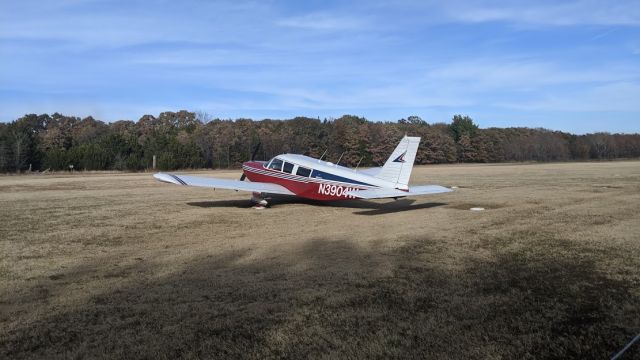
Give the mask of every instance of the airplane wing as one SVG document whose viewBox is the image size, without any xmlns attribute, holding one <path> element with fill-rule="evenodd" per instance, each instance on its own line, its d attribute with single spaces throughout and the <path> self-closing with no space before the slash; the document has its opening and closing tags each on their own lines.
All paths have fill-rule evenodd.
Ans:
<svg viewBox="0 0 640 360">
<path fill-rule="evenodd" d="M 347 194 L 363 199 L 392 198 L 432 194 L 443 193 L 452 191 L 451 189 L 437 185 L 424 185 L 422 186 L 416 186 L 410 187 L 408 191 L 404 191 L 395 189 L 386 189 L 382 188 L 362 190 L 356 190 L 348 191 Z"/>
<path fill-rule="evenodd" d="M 296 195 L 284 187 L 280 185 L 272 183 L 253 182 L 215 178 L 183 175 L 178 175 L 163 173 L 154 173 L 154 178 L 160 181 L 180 185 L 215 188 L 264 193 L 290 195 Z"/>
</svg>

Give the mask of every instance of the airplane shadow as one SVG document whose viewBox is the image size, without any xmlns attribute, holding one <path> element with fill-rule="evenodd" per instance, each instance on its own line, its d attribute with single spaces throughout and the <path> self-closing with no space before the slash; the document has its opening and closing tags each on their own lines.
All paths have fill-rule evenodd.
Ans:
<svg viewBox="0 0 640 360">
<path fill-rule="evenodd" d="M 187 205 L 199 207 L 204 208 L 229 207 L 242 208 L 250 208 L 253 204 L 248 200 L 219 200 L 217 201 L 206 201 L 188 202 Z"/>
<path fill-rule="evenodd" d="M 289 204 L 305 204 L 313 206 L 342 208 L 361 209 L 361 211 L 355 211 L 354 214 L 361 215 L 377 215 L 432 208 L 447 205 L 446 203 L 434 202 L 415 204 L 416 199 L 402 199 L 384 202 L 378 202 L 361 200 L 323 201 L 297 198 L 290 196 L 274 196 L 267 199 L 269 202 L 269 207 L 276 207 Z M 205 208 L 227 207 L 244 208 L 250 208 L 253 204 L 248 200 L 217 200 L 211 201 L 188 202 L 187 205 Z"/>
<path fill-rule="evenodd" d="M 384 206 L 374 209 L 367 210 L 354 212 L 354 214 L 361 215 L 382 215 L 392 213 L 402 212 L 409 211 L 432 208 L 447 205 L 446 203 L 435 202 L 423 203 L 415 205 L 407 204 L 397 204 L 397 201 L 392 203 L 380 204 Z"/>
</svg>

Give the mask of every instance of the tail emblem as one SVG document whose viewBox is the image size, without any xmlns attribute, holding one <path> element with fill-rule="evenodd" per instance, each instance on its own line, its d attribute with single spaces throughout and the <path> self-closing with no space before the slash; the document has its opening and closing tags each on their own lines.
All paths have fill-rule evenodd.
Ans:
<svg viewBox="0 0 640 360">
<path fill-rule="evenodd" d="M 392 161 L 395 162 L 403 163 L 407 162 L 405 160 L 406 151 L 403 153 L 394 160 Z"/>
</svg>

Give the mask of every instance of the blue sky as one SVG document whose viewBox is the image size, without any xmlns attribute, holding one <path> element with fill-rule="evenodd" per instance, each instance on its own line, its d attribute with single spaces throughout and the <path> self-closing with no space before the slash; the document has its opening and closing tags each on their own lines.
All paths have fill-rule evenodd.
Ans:
<svg viewBox="0 0 640 360">
<path fill-rule="evenodd" d="M 370 1 L 150 1 L 60 0 L 54 1 L 0 0 L 0 121 L 10 121 L 26 113 L 61 113 L 80 116 L 92 115 L 101 120 L 136 119 L 143 115 L 182 109 L 206 112 L 215 118 L 289 118 L 299 115 L 324 118 L 352 114 L 375 120 L 395 120 L 415 114 L 430 122 L 447 122 L 457 113 L 470 115 L 481 127 L 500 126 L 542 127 L 581 133 L 600 131 L 621 132 L 640 132 L 640 1 Z"/>
</svg>

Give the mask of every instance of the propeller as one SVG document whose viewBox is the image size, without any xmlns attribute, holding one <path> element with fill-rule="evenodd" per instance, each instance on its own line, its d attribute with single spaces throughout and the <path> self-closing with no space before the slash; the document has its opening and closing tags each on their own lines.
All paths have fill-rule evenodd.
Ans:
<svg viewBox="0 0 640 360">
<path fill-rule="evenodd" d="M 258 142 L 255 146 L 251 155 L 250 160 L 250 161 L 254 161 L 254 159 L 258 152 L 260 148 L 261 144 L 261 142 Z M 243 173 L 240 178 L 240 181 L 244 181 L 246 177 L 246 176 L 243 171 Z"/>
<path fill-rule="evenodd" d="M 261 142 L 258 142 L 255 146 L 251 155 L 250 161 L 254 161 L 255 157 L 257 154 L 261 146 Z"/>
</svg>

